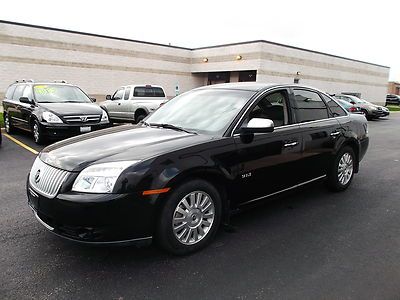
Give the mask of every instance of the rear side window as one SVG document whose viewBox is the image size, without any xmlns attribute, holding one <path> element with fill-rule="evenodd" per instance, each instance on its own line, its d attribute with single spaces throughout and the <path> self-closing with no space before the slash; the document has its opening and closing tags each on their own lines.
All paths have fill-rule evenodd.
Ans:
<svg viewBox="0 0 400 300">
<path fill-rule="evenodd" d="M 145 86 L 141 87 L 135 87 L 134 92 L 134 97 L 165 97 L 165 95 L 162 89 L 163 88 L 155 87 L 150 87 Z"/>
<path fill-rule="evenodd" d="M 129 98 L 130 93 L 131 89 L 129 86 L 127 89 L 126 87 L 124 98 L 124 100 L 128 100 Z"/>
<path fill-rule="evenodd" d="M 331 112 L 333 117 L 345 116 L 347 115 L 345 111 L 332 99 L 323 94 L 322 93 L 322 97 L 326 103 L 329 108 Z"/>
<path fill-rule="evenodd" d="M 15 90 L 14 94 L 13 95 L 13 100 L 17 100 L 18 101 L 21 96 L 22 98 L 23 92 L 26 86 L 24 85 L 18 85 Z"/>
<path fill-rule="evenodd" d="M 157 87 L 153 87 L 153 89 L 155 97 L 165 97 L 165 94 L 162 88 Z"/>
<path fill-rule="evenodd" d="M 296 104 L 294 108 L 296 118 L 298 123 L 312 121 L 323 119 L 328 119 L 328 111 L 326 105 L 317 93 L 305 90 L 294 90 L 294 95 Z"/>
<path fill-rule="evenodd" d="M 13 85 L 9 87 L 6 93 L 5 98 L 8 99 L 12 99 L 16 86 L 14 85 Z"/>
</svg>

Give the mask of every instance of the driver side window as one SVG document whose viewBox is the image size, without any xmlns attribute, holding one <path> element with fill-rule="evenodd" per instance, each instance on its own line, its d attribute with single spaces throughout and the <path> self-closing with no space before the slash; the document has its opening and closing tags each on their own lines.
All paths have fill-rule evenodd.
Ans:
<svg viewBox="0 0 400 300">
<path fill-rule="evenodd" d="M 118 89 L 120 90 L 117 90 L 114 94 L 112 98 L 112 100 L 121 100 L 123 96 L 123 91 L 124 93 L 123 89 Z"/>
<path fill-rule="evenodd" d="M 256 118 L 270 119 L 274 122 L 274 126 L 277 127 L 289 124 L 288 116 L 287 101 L 287 96 L 286 92 L 282 91 L 277 91 L 269 94 L 262 98 L 250 112 L 247 117 L 243 125 L 246 125 L 251 119 Z"/>
</svg>

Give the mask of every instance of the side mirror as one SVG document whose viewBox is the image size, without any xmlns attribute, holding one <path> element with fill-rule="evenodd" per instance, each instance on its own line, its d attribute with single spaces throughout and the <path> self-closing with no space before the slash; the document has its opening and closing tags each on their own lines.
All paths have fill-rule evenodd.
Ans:
<svg viewBox="0 0 400 300">
<path fill-rule="evenodd" d="M 89 99 L 93 102 L 96 102 L 96 98 L 91 98 Z"/>
<path fill-rule="evenodd" d="M 266 133 L 273 132 L 274 130 L 274 125 L 273 121 L 269 119 L 257 118 L 252 118 L 248 123 L 246 127 L 242 127 L 241 129 L 241 133 L 245 134 L 260 133 Z"/>
<path fill-rule="evenodd" d="M 19 100 L 21 103 L 32 104 L 33 104 L 33 101 L 31 100 L 27 97 L 20 97 Z"/>
<path fill-rule="evenodd" d="M 106 100 L 112 100 L 111 97 L 111 95 L 106 95 Z"/>
</svg>

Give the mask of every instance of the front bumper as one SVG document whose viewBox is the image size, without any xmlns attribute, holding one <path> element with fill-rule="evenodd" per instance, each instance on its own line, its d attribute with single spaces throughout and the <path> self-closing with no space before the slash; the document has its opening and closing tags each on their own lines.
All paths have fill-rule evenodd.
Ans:
<svg viewBox="0 0 400 300">
<path fill-rule="evenodd" d="M 370 115 L 375 118 L 384 117 L 388 116 L 390 114 L 389 111 L 379 110 L 375 110 L 370 112 Z"/>
<path fill-rule="evenodd" d="M 81 127 L 90 127 L 90 130 L 86 132 L 89 132 L 104 129 L 110 126 L 110 123 L 92 123 L 84 124 L 86 123 L 78 124 L 51 124 L 43 122 L 41 124 L 42 135 L 50 139 L 62 139 L 75 136 L 81 134 L 86 133 L 81 131 Z"/>
<path fill-rule="evenodd" d="M 36 192 L 28 183 L 27 187 L 28 203 L 33 210 L 36 217 L 42 225 L 55 234 L 68 239 L 79 242 L 93 244 L 104 244 L 129 243 L 138 242 L 142 243 L 151 241 L 154 230 L 156 210 L 154 203 L 149 199 L 133 194 L 90 194 L 78 193 L 60 194 L 52 199 L 43 196 Z"/>
</svg>

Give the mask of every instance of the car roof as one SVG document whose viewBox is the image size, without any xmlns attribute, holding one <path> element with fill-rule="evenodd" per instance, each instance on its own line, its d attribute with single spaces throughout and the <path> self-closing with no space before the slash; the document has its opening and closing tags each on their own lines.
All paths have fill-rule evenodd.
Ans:
<svg viewBox="0 0 400 300">
<path fill-rule="evenodd" d="M 163 87 L 158 85 L 146 84 L 134 84 L 130 85 L 127 85 L 121 86 L 121 88 L 132 87 L 130 88 L 135 87 L 154 87 L 163 89 Z"/>
<path fill-rule="evenodd" d="M 15 82 L 10 85 L 10 86 L 15 85 L 22 85 L 20 84 L 29 85 L 58 85 L 71 86 L 75 86 L 77 85 L 67 83 L 55 82 Z"/>
<path fill-rule="evenodd" d="M 256 92 L 262 91 L 268 89 L 275 87 L 298 88 L 311 89 L 327 95 L 329 95 L 328 93 L 311 86 L 295 84 L 294 83 L 290 84 L 265 83 L 257 82 L 237 82 L 233 83 L 226 83 L 204 86 L 196 89 L 221 89 L 240 90 L 244 90 Z"/>
</svg>

